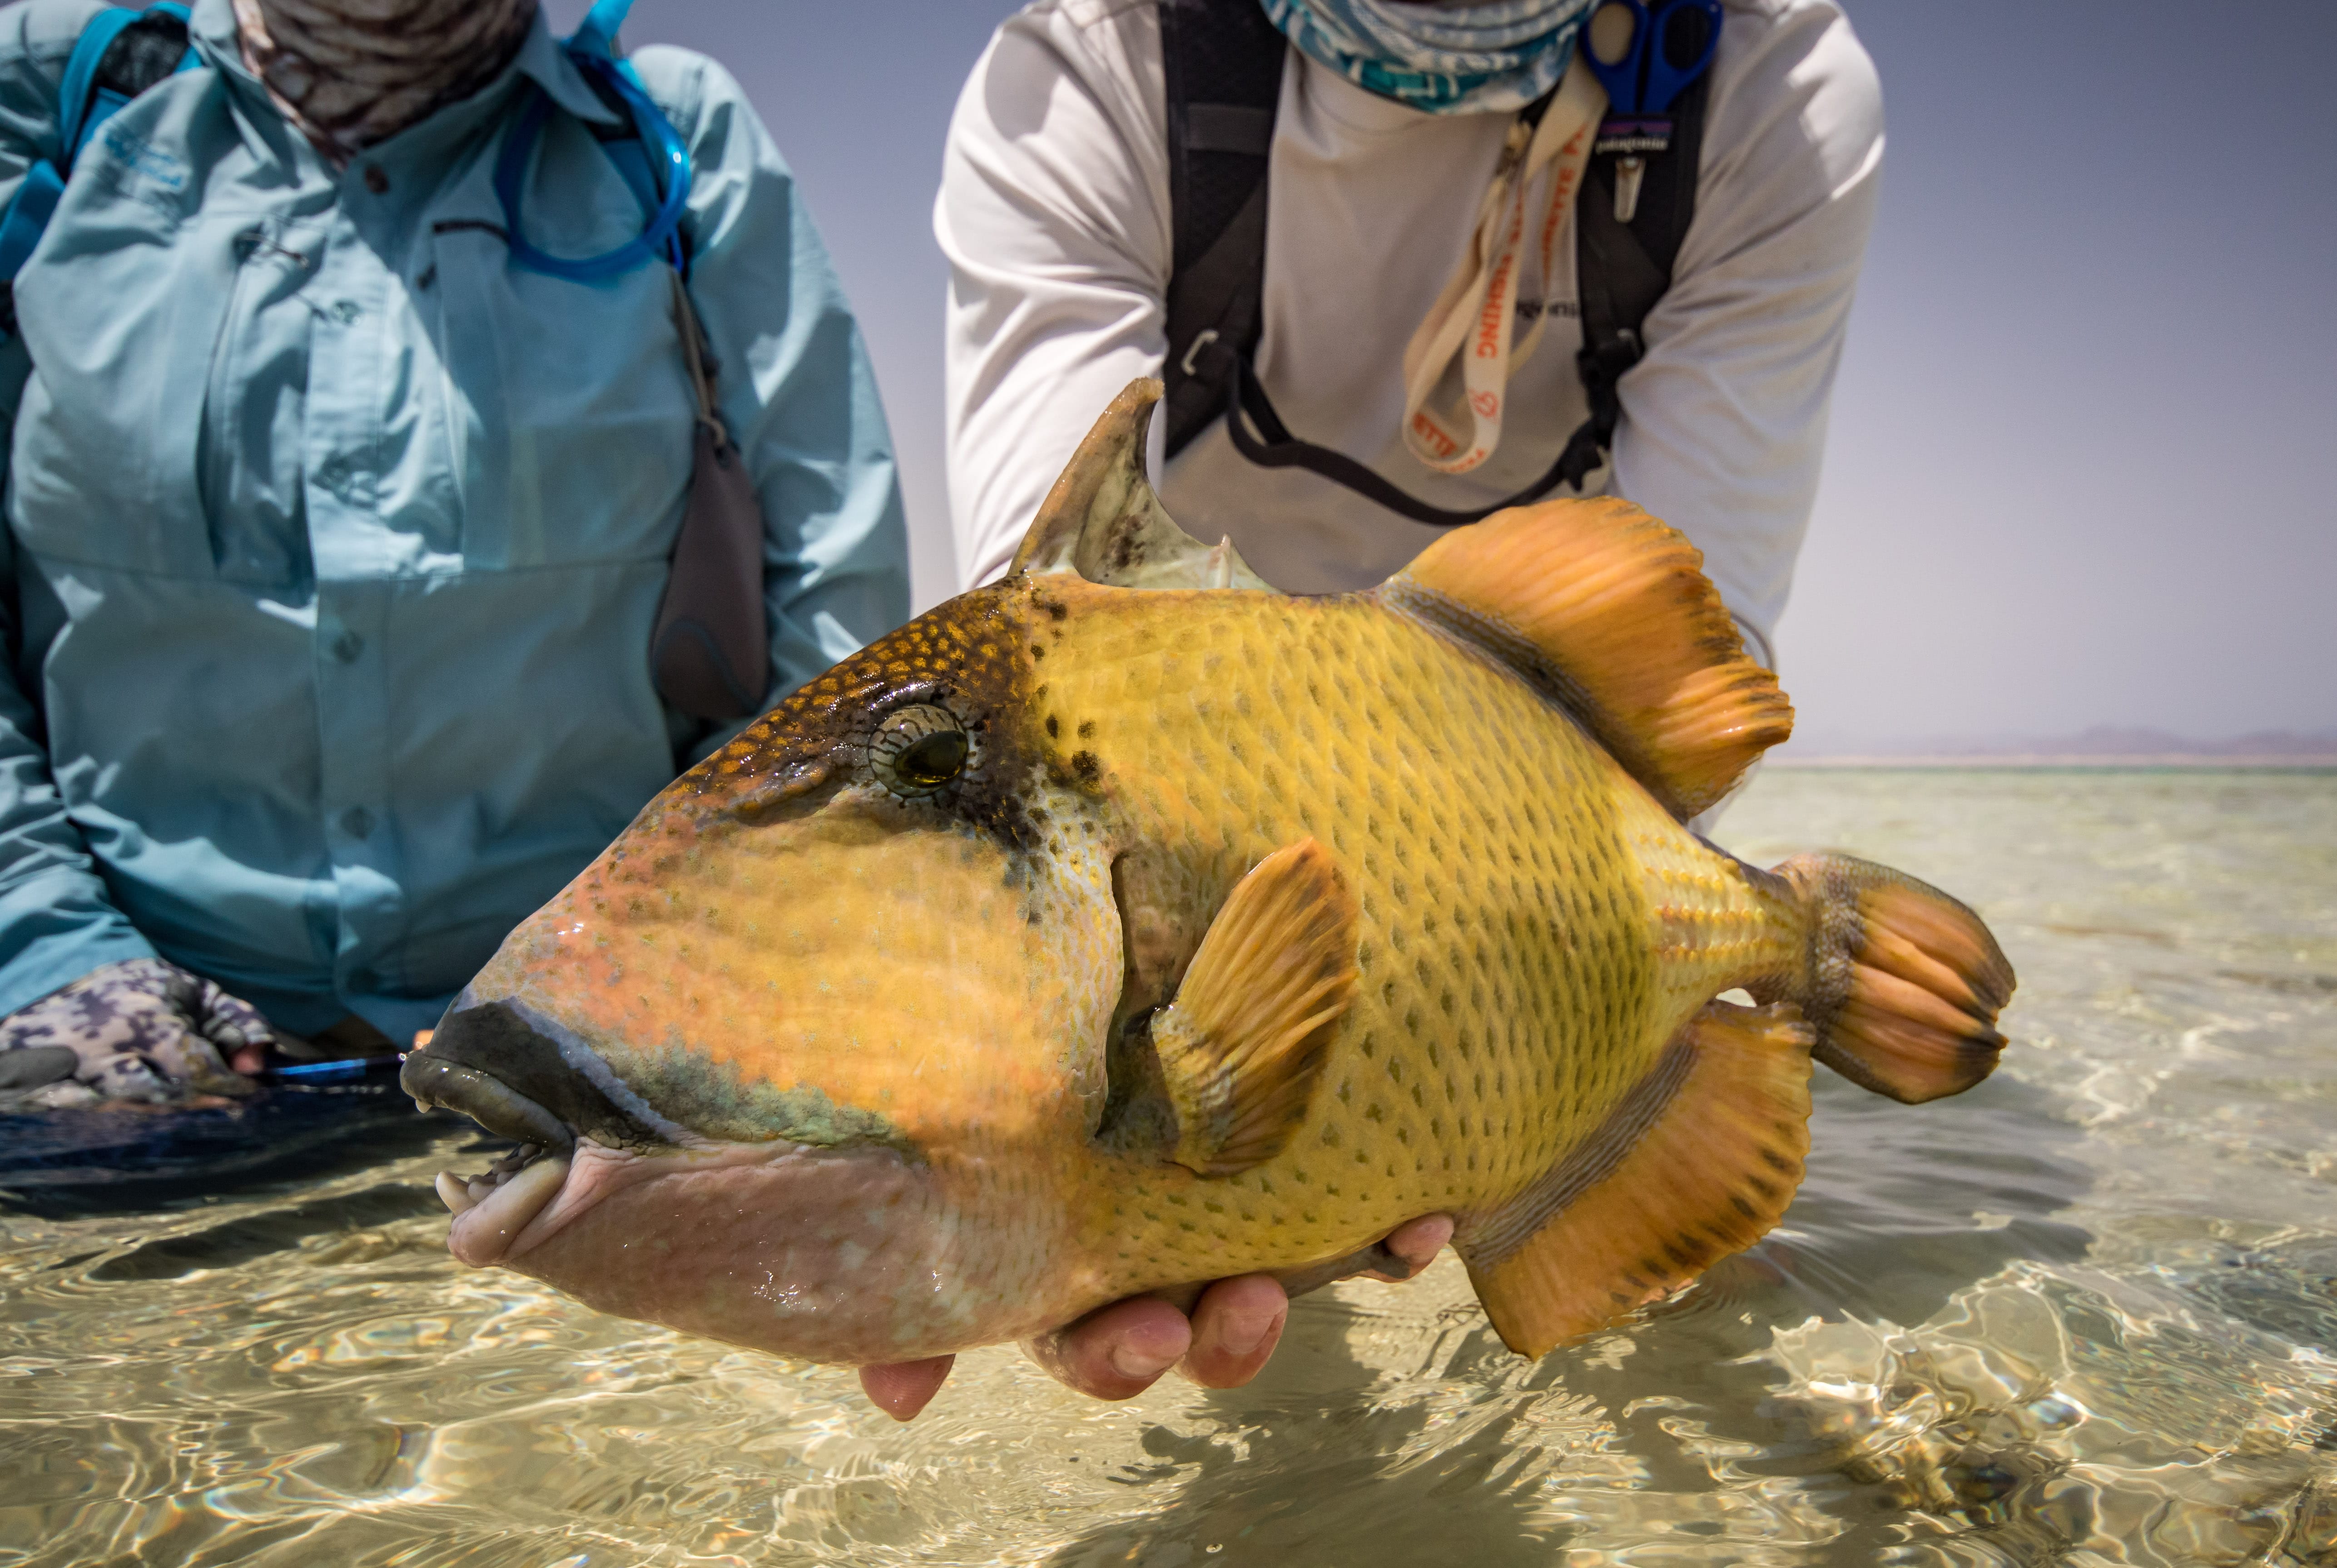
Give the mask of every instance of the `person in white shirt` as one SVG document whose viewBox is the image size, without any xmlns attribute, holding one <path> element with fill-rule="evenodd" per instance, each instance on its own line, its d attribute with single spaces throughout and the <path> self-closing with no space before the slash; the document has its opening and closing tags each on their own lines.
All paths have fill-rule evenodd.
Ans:
<svg viewBox="0 0 2337 1568">
<path fill-rule="evenodd" d="M 957 551 L 969 586 L 999 575 L 1064 463 L 1100 411 L 1129 380 L 1167 371 L 1176 230 L 1164 29 L 1221 25 L 1232 7 L 1257 5 L 1287 40 L 1272 120 L 1255 380 L 1292 435 L 1354 460 L 1423 507 L 1465 515 L 1535 490 L 1594 410 L 1580 368 L 1575 232 L 1580 205 L 1622 201 L 1620 163 L 1586 183 L 1594 142 L 1618 130 L 1602 83 L 1630 25 L 1627 0 L 1036 0 L 1000 27 L 963 91 L 950 131 L 934 226 L 953 271 L 947 318 L 948 475 Z M 1876 198 L 1882 144 L 1880 90 L 1871 64 L 1833 0 L 1697 0 L 1719 21 L 1704 85 L 1692 209 L 1665 288 L 1639 328 L 1645 351 L 1610 385 L 1618 408 L 1579 490 L 1628 497 L 1694 540 L 1756 659 L 1774 664 L 1774 633 L 1817 485 L 1829 397 Z M 1198 538 L 1229 537 L 1261 576 L 1291 592 L 1347 591 L 1384 581 L 1440 533 L 1307 467 L 1255 465 L 1217 417 L 1163 462 L 1155 418 L 1157 485 L 1169 514 Z M 1031 1348 L 1063 1380 L 1109 1398 L 1134 1394 L 1174 1362 L 1210 1387 L 1246 1382 L 1269 1355 L 1287 1302 L 1274 1280 L 1257 1277 L 1216 1285 L 1189 1320 L 1159 1300 L 1124 1301 Z M 1434 1216 L 1391 1237 L 1394 1274 L 1426 1261 L 1451 1231 Z"/>
</svg>

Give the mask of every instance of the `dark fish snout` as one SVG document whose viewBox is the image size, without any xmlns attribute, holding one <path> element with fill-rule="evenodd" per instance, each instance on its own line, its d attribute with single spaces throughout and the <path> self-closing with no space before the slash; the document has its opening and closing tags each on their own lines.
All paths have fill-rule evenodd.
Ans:
<svg viewBox="0 0 2337 1568">
<path fill-rule="evenodd" d="M 400 1073 L 400 1086 L 421 1105 L 443 1107 L 468 1115 L 488 1132 L 523 1143 L 539 1145 L 564 1153 L 572 1146 L 573 1137 L 567 1125 L 541 1104 L 483 1071 L 436 1056 L 429 1048 L 409 1054 Z"/>
<path fill-rule="evenodd" d="M 565 1154 L 581 1135 L 619 1148 L 668 1142 L 661 1133 L 612 1099 L 590 1072 L 608 1073 L 588 1048 L 510 1003 L 474 1001 L 468 992 L 458 997 L 425 1047 L 409 1054 L 400 1073 L 401 1088 L 424 1106 L 442 1106 L 469 1116 L 492 1133 Z"/>
</svg>

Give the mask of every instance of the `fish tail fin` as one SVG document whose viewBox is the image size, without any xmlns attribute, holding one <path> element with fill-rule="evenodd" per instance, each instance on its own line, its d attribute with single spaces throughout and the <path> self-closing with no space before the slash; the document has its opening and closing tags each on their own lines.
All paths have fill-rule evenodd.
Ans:
<svg viewBox="0 0 2337 1568">
<path fill-rule="evenodd" d="M 1916 1103 L 1960 1093 L 1988 1076 L 2007 1040 L 1993 1025 L 2016 986 L 2013 970 L 1983 921 L 1959 900 L 1901 872 L 1830 851 L 1794 857 L 1773 869 L 1790 887 L 1808 926 L 1802 974 L 1753 990 L 1762 1001 L 1792 1000 L 1816 1032 L 1815 1058 L 1862 1086 L 1902 1102 Z"/>
</svg>

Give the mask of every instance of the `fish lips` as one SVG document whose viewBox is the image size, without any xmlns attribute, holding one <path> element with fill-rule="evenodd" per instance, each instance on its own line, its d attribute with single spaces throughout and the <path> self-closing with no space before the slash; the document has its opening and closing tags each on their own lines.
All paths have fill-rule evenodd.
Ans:
<svg viewBox="0 0 2337 1568">
<path fill-rule="evenodd" d="M 923 1157 L 882 1145 L 745 1144 L 701 1136 L 650 1111 L 574 1032 L 520 1001 L 464 992 L 425 1046 L 407 1055 L 400 1085 L 419 1102 L 464 1112 L 489 1132 L 526 1143 L 500 1204 L 494 1198 L 457 1214 L 450 1245 L 465 1263 L 504 1267 L 542 1280 L 599 1309 L 775 1353 L 847 1365 L 914 1358 L 1026 1336 L 1076 1314 L 1055 1259 L 1066 1217 L 1033 1204 L 977 1218 Z"/>
<path fill-rule="evenodd" d="M 1044 1280 L 1022 1278 L 1045 1249 L 1009 1245 L 962 1214 L 932 1168 L 884 1146 L 832 1149 L 782 1142 L 636 1156 L 582 1143 L 557 1193 L 502 1237 L 478 1226 L 479 1255 L 615 1316 L 656 1323 L 761 1351 L 845 1366 L 918 1358 L 1033 1332 L 1065 1314 L 1045 1308 Z M 1034 1299 L 1044 1321 L 1028 1322 Z"/>
<path fill-rule="evenodd" d="M 656 1112 L 622 1083 L 593 1050 L 567 1027 L 513 999 L 482 999 L 467 989 L 455 1000 L 426 1045 L 408 1054 L 400 1073 L 400 1087 L 424 1107 L 439 1106 L 466 1114 L 490 1132 L 565 1155 L 581 1137 L 613 1148 L 648 1149 L 695 1143 L 702 1141 Z"/>
</svg>

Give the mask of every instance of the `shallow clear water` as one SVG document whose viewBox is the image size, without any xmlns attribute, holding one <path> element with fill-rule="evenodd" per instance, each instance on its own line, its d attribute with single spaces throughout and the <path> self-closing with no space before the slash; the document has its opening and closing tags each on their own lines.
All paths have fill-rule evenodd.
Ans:
<svg viewBox="0 0 2337 1568">
<path fill-rule="evenodd" d="M 2337 1563 L 2337 775 L 1816 771 L 1771 770 L 1723 824 L 1732 848 L 1763 863 L 1805 847 L 1848 848 L 1942 883 L 1988 915 L 2022 975 L 2003 1069 L 1962 1099 L 1912 1110 L 1879 1102 L 1821 1073 L 1810 1181 L 1779 1231 L 1617 1331 L 1529 1366 L 1500 1348 L 1450 1258 L 1410 1287 L 1353 1283 L 1301 1301 L 1275 1366 L 1249 1390 L 1207 1395 L 1174 1380 L 1120 1407 L 1066 1395 L 1004 1349 L 967 1356 L 930 1414 L 904 1429 L 865 1406 L 849 1372 L 790 1364 L 600 1317 L 520 1278 L 455 1267 L 429 1177 L 486 1145 L 382 1093 L 263 1106 L 218 1150 L 151 1138 L 130 1157 L 142 1179 L 100 1183 L 0 1128 L 0 1563 L 934 1563 L 1177 1564 Z"/>
</svg>

